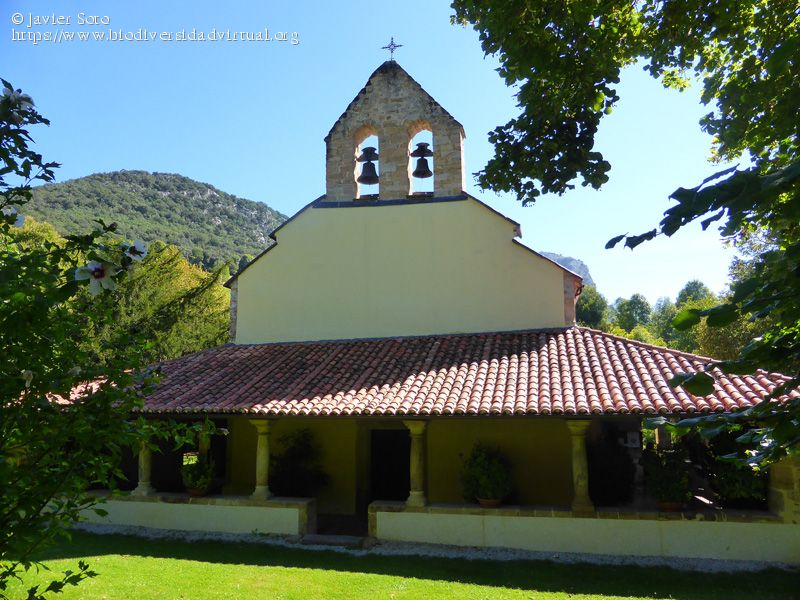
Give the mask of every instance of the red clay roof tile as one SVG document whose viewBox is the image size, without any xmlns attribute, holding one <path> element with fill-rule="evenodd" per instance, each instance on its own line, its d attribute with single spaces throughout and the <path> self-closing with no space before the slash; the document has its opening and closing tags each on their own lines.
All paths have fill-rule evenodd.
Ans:
<svg viewBox="0 0 800 600">
<path fill-rule="evenodd" d="M 708 359 L 649 345 L 582 327 L 539 331 L 435 336 L 411 338 L 253 345 L 225 345 L 162 364 L 163 376 L 154 393 L 147 398 L 144 411 L 156 413 L 240 413 L 265 415 L 420 416 L 445 415 L 556 415 L 688 413 L 722 412 L 749 407 L 788 378 L 760 371 L 754 376 L 719 376 L 712 394 L 699 398 L 666 383 L 677 372 L 698 370 Z"/>
</svg>

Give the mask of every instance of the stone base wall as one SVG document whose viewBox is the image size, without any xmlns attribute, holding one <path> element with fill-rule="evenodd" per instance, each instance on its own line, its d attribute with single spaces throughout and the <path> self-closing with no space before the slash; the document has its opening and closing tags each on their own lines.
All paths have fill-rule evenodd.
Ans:
<svg viewBox="0 0 800 600">
<path fill-rule="evenodd" d="M 230 533 L 257 533 L 299 536 L 316 532 L 316 508 L 314 499 L 275 498 L 263 501 L 252 500 L 248 498 L 214 497 L 194 498 L 179 494 L 164 494 L 144 497 L 121 496 L 110 499 L 98 506 L 109 513 L 102 517 L 89 510 L 84 513 L 85 521 L 99 524 L 142 527 L 188 531 L 200 531 Z"/>
<path fill-rule="evenodd" d="M 769 562 L 800 565 L 800 525 L 783 523 L 777 516 L 767 513 L 645 513 L 610 511 L 598 511 L 591 517 L 575 517 L 571 511 L 514 507 L 485 509 L 475 506 L 430 506 L 413 508 L 401 503 L 372 503 L 369 513 L 370 535 L 380 540 L 427 543 L 463 546 L 509 548 L 533 551 L 632 556 L 672 557 Z"/>
</svg>

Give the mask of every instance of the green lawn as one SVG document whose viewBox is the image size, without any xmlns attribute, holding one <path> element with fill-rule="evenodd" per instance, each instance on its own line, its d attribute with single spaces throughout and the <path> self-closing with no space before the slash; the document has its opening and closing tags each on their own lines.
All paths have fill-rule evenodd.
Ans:
<svg viewBox="0 0 800 600">
<path fill-rule="evenodd" d="M 78 558 L 85 558 L 99 575 L 54 598 L 161 599 L 261 598 L 278 599 L 311 598 L 338 599 L 376 598 L 399 599 L 471 598 L 480 599 L 519 598 L 553 599 L 654 598 L 694 599 L 777 599 L 800 598 L 797 572 L 774 571 L 736 574 L 701 574 L 653 568 L 556 564 L 542 561 L 495 562 L 419 557 L 355 556 L 257 544 L 152 540 L 123 536 L 102 536 L 76 532 L 71 543 L 51 549 L 43 560 L 54 572 L 75 568 Z M 25 584 L 50 581 L 45 575 L 28 574 Z M 11 589 L 11 598 L 23 593 L 23 585 Z"/>
</svg>

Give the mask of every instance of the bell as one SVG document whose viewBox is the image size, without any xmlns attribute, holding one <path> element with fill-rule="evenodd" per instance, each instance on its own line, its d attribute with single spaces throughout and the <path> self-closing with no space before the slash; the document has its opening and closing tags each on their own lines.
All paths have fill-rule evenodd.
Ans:
<svg viewBox="0 0 800 600">
<path fill-rule="evenodd" d="M 415 178 L 430 178 L 433 174 L 429 167 L 427 159 L 423 157 L 418 158 L 416 167 L 412 174 Z"/>
<path fill-rule="evenodd" d="M 362 167 L 361 173 L 357 179 L 358 184 L 371 185 L 379 183 L 379 177 L 376 171 L 376 168 L 373 162 L 367 160 Z"/>
<path fill-rule="evenodd" d="M 410 153 L 410 156 L 415 157 L 431 157 L 435 154 L 428 148 L 430 144 L 426 143 L 418 143 L 417 147 L 414 151 Z"/>
<path fill-rule="evenodd" d="M 357 158 L 357 162 L 375 161 L 379 160 L 379 156 L 377 152 L 375 147 L 365 147 L 362 152 L 360 156 Z"/>
</svg>

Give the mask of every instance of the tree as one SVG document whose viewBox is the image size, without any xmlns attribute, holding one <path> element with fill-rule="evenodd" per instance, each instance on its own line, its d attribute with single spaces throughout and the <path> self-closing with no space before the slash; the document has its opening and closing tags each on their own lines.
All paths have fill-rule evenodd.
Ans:
<svg viewBox="0 0 800 600">
<path fill-rule="evenodd" d="M 756 422 L 756 435 L 742 440 L 759 448 L 749 459 L 763 464 L 800 451 L 800 398 L 776 400 L 800 383 L 800 374 L 796 368 L 800 352 L 800 279 L 795 274 L 800 265 L 800 140 L 798 136 L 800 25 L 796 2 L 777 0 L 746 1 L 734 0 L 663 2 L 656 0 L 525 1 L 453 0 L 454 22 L 473 23 L 485 51 L 499 57 L 499 73 L 509 86 L 517 86 L 520 115 L 489 133 L 496 154 L 478 175 L 481 186 L 496 191 L 512 191 L 522 203 L 531 203 L 542 193 L 564 194 L 577 181 L 597 189 L 608 180 L 609 164 L 595 147 L 595 136 L 601 118 L 612 111 L 619 98 L 615 90 L 622 68 L 643 60 L 647 71 L 669 88 L 685 89 L 693 77 L 702 83 L 701 101 L 710 107 L 699 126 L 714 138 L 713 158 L 731 160 L 747 155 L 753 160 L 749 169 L 728 168 L 689 188 L 679 188 L 670 197 L 677 203 L 665 211 L 659 226 L 641 234 L 616 236 L 606 245 L 611 248 L 622 241 L 631 249 L 659 235 L 670 236 L 686 225 L 700 219 L 703 229 L 718 221 L 725 237 L 767 229 L 772 234 L 776 247 L 759 255 L 757 272 L 736 284 L 725 304 L 705 309 L 687 309 L 676 317 L 675 327 L 691 327 L 705 318 L 708 326 L 724 326 L 743 316 L 759 320 L 769 316 L 774 322 L 762 336 L 747 344 L 736 360 L 708 364 L 703 372 L 683 374 L 672 381 L 697 395 L 710 392 L 716 369 L 745 374 L 759 368 L 790 372 L 795 376 L 752 409 L 736 413 L 695 419 L 685 424 L 719 430 L 721 424 L 734 428 Z"/>
<path fill-rule="evenodd" d="M 636 293 L 629 299 L 617 299 L 614 304 L 613 311 L 613 318 L 615 325 L 628 332 L 630 332 L 639 325 L 645 325 L 649 322 L 651 310 L 650 306 L 646 298 L 642 294 Z"/>
<path fill-rule="evenodd" d="M 51 181 L 57 164 L 44 162 L 41 156 L 28 148 L 30 126 L 49 123 L 34 108 L 32 99 L 3 80 L 4 91 L 0 101 L 0 210 L 0 346 L 0 488 L 3 492 L 0 520 L 0 598 L 10 578 L 31 566 L 35 551 L 50 541 L 96 501 L 85 493 L 91 482 L 109 483 L 114 476 L 122 445 L 137 435 L 128 413 L 138 405 L 142 382 L 135 381 L 131 369 L 137 367 L 137 347 L 117 356 L 100 372 L 74 344 L 81 334 L 80 319 L 68 304 L 87 280 L 93 290 L 112 287 L 140 256 L 127 245 L 110 249 L 101 242 L 114 228 L 103 224 L 88 235 L 69 237 L 60 244 L 45 239 L 40 243 L 16 242 L 10 233 L 24 222 L 20 210 L 30 197 L 32 181 Z M 56 591 L 94 575 L 83 562 L 76 571 L 52 582 L 45 591 Z M 107 315 L 101 311 L 92 311 L 92 317 L 103 320 Z M 38 598 L 42 594 L 34 587 L 28 596 Z"/>
<path fill-rule="evenodd" d="M 595 286 L 589 285 L 585 285 L 579 297 L 576 307 L 576 319 L 579 324 L 589 327 L 602 330 L 607 328 L 608 324 L 607 322 L 609 310 L 608 302 L 604 296 L 598 292 Z"/>
<path fill-rule="evenodd" d="M 25 223 L 22 212 L 30 196 L 33 181 L 52 182 L 57 163 L 47 162 L 27 145 L 31 142 L 29 127 L 49 123 L 35 110 L 31 98 L 1 79 L 4 90 L 0 99 L 0 345 L 0 532 L 0 598 L 4 598 L 8 582 L 35 564 L 36 553 L 60 535 L 88 509 L 93 509 L 100 500 L 86 492 L 92 483 L 114 488 L 123 447 L 137 446 L 151 436 L 187 438 L 193 427 L 162 427 L 131 416 L 154 379 L 140 370 L 147 341 L 123 331 L 109 338 L 108 345 L 116 348 L 101 365 L 77 342 L 85 335 L 88 317 L 93 324 L 109 324 L 115 317 L 108 302 L 89 302 L 78 312 L 74 303 L 86 286 L 94 299 L 105 290 L 115 289 L 147 252 L 143 246 L 112 240 L 116 227 L 99 221 L 95 231 L 53 240 L 53 232 L 43 225 L 23 236 L 16 230 Z M 76 569 L 53 581 L 42 591 L 36 585 L 28 591 L 29 600 L 39 598 L 95 575 L 82 560 Z"/>
<path fill-rule="evenodd" d="M 704 299 L 713 298 L 713 295 L 709 288 L 702 282 L 696 279 L 688 282 L 685 285 L 678 294 L 676 301 L 676 307 L 681 307 L 688 302 L 706 300 Z"/>
<path fill-rule="evenodd" d="M 661 297 L 656 302 L 652 310 L 649 323 L 649 328 L 653 335 L 661 339 L 668 345 L 670 345 L 675 336 L 675 331 L 672 325 L 672 321 L 677 313 L 677 309 L 674 303 L 667 297 Z"/>
<path fill-rule="evenodd" d="M 225 343 L 228 338 L 229 314 L 229 293 L 222 285 L 222 279 L 229 274 L 225 266 L 210 274 L 190 264 L 176 247 L 157 242 L 149 248 L 148 254 L 134 272 L 118 285 L 116 289 L 99 300 L 107 306 L 114 319 L 101 323 L 91 319 L 86 322 L 85 348 L 101 365 L 118 350 L 110 342 L 124 332 L 132 339 L 139 337 L 149 340 L 142 359 L 148 364 L 181 356 L 185 354 Z M 76 309 L 80 311 L 98 301 L 85 291 L 76 300 Z"/>
</svg>

